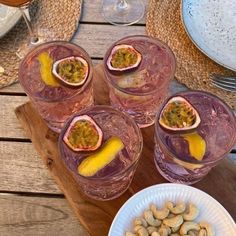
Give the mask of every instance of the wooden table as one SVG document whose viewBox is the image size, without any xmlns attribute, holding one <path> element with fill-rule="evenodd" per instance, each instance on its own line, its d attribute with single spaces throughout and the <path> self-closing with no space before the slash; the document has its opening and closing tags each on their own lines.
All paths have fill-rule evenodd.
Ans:
<svg viewBox="0 0 236 236">
<path fill-rule="evenodd" d="M 68 235 L 72 236 L 77 235 L 84 236 L 88 235 L 70 208 L 62 193 L 52 179 L 33 147 L 30 141 L 22 129 L 14 113 L 14 109 L 29 100 L 18 83 L 0 90 L 0 105 L 1 109 L 0 124 L 0 236 L 37 235 L 48 235 L 53 236 Z M 135 34 L 145 34 L 145 24 L 144 20 L 136 25 L 128 27 L 115 27 L 105 22 L 101 14 L 101 0 L 84 0 L 83 15 L 78 29 L 72 41 L 82 46 L 91 56 L 95 65 L 101 62 L 104 54 L 108 46 L 113 42 L 125 36 Z M 172 93 L 187 89 L 175 81 L 171 85 Z M 229 156 L 236 161 L 236 147 Z M 236 201 L 232 207 L 236 208 Z M 236 172 L 234 178 L 236 181 Z"/>
</svg>

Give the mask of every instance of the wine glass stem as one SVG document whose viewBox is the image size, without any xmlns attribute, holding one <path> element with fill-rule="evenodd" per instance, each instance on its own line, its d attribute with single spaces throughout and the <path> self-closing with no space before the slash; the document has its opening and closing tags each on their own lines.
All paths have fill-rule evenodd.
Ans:
<svg viewBox="0 0 236 236">
<path fill-rule="evenodd" d="M 33 44 L 37 43 L 39 39 L 38 38 L 37 33 L 36 35 L 34 31 L 33 30 L 33 28 L 31 23 L 30 16 L 28 14 L 27 12 L 26 14 L 27 8 L 28 7 L 23 6 L 25 7 L 20 7 L 21 12 L 24 19 L 26 23 L 30 36 L 30 43 Z"/>
<path fill-rule="evenodd" d="M 127 8 L 128 4 L 126 1 L 127 0 L 118 0 L 118 4 L 117 5 L 119 9 L 123 9 Z"/>
</svg>

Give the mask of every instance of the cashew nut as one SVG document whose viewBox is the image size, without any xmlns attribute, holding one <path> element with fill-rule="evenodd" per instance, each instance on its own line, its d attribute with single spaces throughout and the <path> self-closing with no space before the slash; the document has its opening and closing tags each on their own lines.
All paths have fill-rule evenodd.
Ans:
<svg viewBox="0 0 236 236">
<path fill-rule="evenodd" d="M 160 234 L 159 233 L 155 231 L 155 232 L 152 233 L 151 236 L 160 236 Z"/>
<path fill-rule="evenodd" d="M 169 209 L 171 213 L 176 214 L 180 214 L 184 212 L 186 208 L 186 207 L 184 203 L 178 203 L 175 207 L 173 203 L 169 201 L 169 202 L 166 203 L 167 208 Z"/>
<path fill-rule="evenodd" d="M 211 225 L 206 222 L 200 222 L 199 224 L 201 229 L 205 229 L 207 232 L 207 236 L 214 236 L 214 231 Z"/>
<path fill-rule="evenodd" d="M 154 204 L 151 204 L 150 208 L 153 213 L 153 214 L 155 217 L 156 218 L 160 220 L 162 220 L 166 218 L 169 214 L 169 209 L 167 208 L 166 207 L 161 210 L 158 210 Z"/>
<path fill-rule="evenodd" d="M 180 226 L 183 222 L 183 217 L 180 215 L 178 215 L 172 218 L 167 219 L 167 218 L 163 220 L 163 223 L 168 226 L 171 227 L 176 227 Z"/>
<path fill-rule="evenodd" d="M 171 229 L 167 226 L 162 224 L 158 231 L 159 232 L 161 236 L 167 236 L 171 233 Z"/>
<path fill-rule="evenodd" d="M 139 225 L 134 227 L 134 231 L 136 232 L 138 236 L 148 236 L 149 234 L 147 230 L 145 230 L 147 229 L 142 226 Z"/>
<path fill-rule="evenodd" d="M 137 233 L 140 229 L 145 228 L 143 226 L 139 225 L 138 225 L 134 227 L 134 231 Z"/>
<path fill-rule="evenodd" d="M 198 234 L 197 236 L 207 236 L 207 231 L 205 229 L 201 229 Z"/>
<path fill-rule="evenodd" d="M 142 229 L 141 229 L 137 232 L 138 234 L 138 236 L 148 236 L 149 235 L 146 229 L 144 228 Z"/>
<path fill-rule="evenodd" d="M 146 227 L 148 226 L 147 221 L 146 223 L 145 219 L 141 218 L 136 218 L 134 221 L 134 225 L 137 226 L 135 225 L 140 225 Z"/>
<path fill-rule="evenodd" d="M 156 227 L 150 226 L 146 228 L 148 229 L 147 230 L 149 234 L 152 234 L 154 232 L 158 232 L 158 229 Z"/>
<path fill-rule="evenodd" d="M 131 232 L 126 232 L 125 236 L 135 236 L 137 235 Z"/>
<path fill-rule="evenodd" d="M 197 236 L 197 231 L 193 231 L 192 230 L 188 231 L 188 236 Z"/>
<path fill-rule="evenodd" d="M 199 214 L 199 210 L 194 204 L 190 203 L 189 206 L 189 208 L 188 212 L 183 214 L 183 216 L 184 220 L 188 221 L 192 221 L 197 218 L 198 214 Z"/>
<path fill-rule="evenodd" d="M 171 213 L 170 213 L 167 218 L 171 218 L 175 217 L 175 215 Z"/>
<path fill-rule="evenodd" d="M 176 233 L 180 228 L 180 226 L 176 227 L 172 227 L 171 229 L 172 233 Z"/>
<path fill-rule="evenodd" d="M 197 223 L 193 222 L 184 222 L 180 229 L 180 233 L 181 235 L 185 235 L 188 234 L 188 231 L 193 230 L 200 230 L 200 227 Z"/>
<path fill-rule="evenodd" d="M 157 219 L 155 219 L 151 210 L 148 210 L 144 212 L 144 217 L 147 222 L 150 226 L 154 226 L 156 227 L 161 225 L 161 221 L 160 221 Z"/>
<path fill-rule="evenodd" d="M 197 217 L 199 213 L 199 210 L 196 205 L 190 203 L 187 208 L 185 213 L 186 205 L 182 203 L 175 204 L 169 201 L 164 205 L 166 206 L 159 210 L 154 204 L 150 204 L 150 209 L 144 211 L 143 217 L 135 218 L 134 222 L 134 232 L 126 232 L 125 236 L 215 236 L 214 230 L 211 225 L 206 222 L 195 223 L 194 221 Z"/>
</svg>

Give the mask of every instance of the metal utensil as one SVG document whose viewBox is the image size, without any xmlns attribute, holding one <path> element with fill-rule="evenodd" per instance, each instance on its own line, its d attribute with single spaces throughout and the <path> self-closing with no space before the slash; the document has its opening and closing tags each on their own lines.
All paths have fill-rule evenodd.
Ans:
<svg viewBox="0 0 236 236">
<path fill-rule="evenodd" d="M 211 74 L 210 76 L 211 82 L 213 85 L 219 88 L 223 89 L 227 91 L 234 92 L 236 92 L 236 77 L 223 76 L 221 75 L 215 74 Z"/>
</svg>

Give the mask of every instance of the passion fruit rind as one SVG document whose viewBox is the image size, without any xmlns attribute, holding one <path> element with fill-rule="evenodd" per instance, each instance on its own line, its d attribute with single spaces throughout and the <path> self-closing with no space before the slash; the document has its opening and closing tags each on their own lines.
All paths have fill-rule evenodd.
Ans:
<svg viewBox="0 0 236 236">
<path fill-rule="evenodd" d="M 99 126 L 96 123 L 90 116 L 86 115 L 81 115 L 83 116 L 76 116 L 71 122 L 63 138 L 63 140 L 67 145 L 70 149 L 76 152 L 85 151 L 94 151 L 96 150 L 101 146 L 103 137 L 103 133 Z"/>
<path fill-rule="evenodd" d="M 108 69 L 114 72 L 128 71 L 134 69 L 138 67 L 141 62 L 142 58 L 142 56 L 133 46 L 129 45 L 121 44 L 123 45 L 117 45 L 113 48 L 109 57 L 108 56 L 107 65 Z"/>
<path fill-rule="evenodd" d="M 89 73 L 89 65 L 87 61 L 83 58 L 81 57 L 77 57 L 71 56 L 73 57 L 69 57 L 61 59 L 55 62 L 54 62 L 52 71 L 53 75 L 57 78 L 59 82 L 63 83 L 65 86 L 76 87 L 82 86 L 86 81 Z"/>
<path fill-rule="evenodd" d="M 172 131 L 180 131 L 178 132 L 187 131 L 192 131 L 192 130 L 197 128 L 201 121 L 200 117 L 196 109 L 184 98 L 180 96 L 175 96 L 177 97 L 172 97 L 166 104 L 162 110 L 160 115 L 159 118 L 159 124 L 164 128 L 167 130 Z"/>
</svg>

